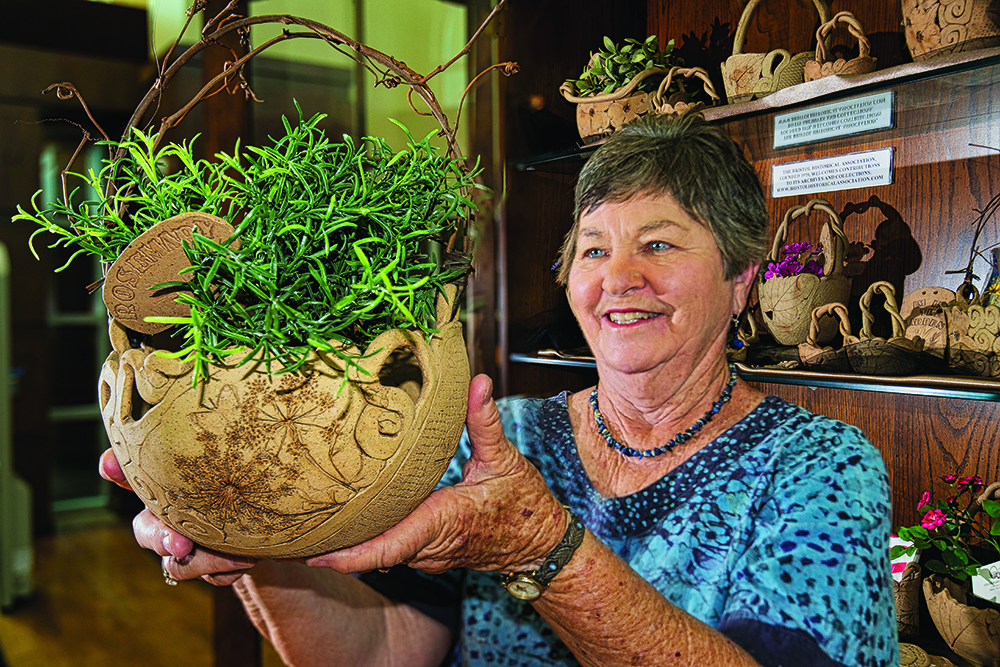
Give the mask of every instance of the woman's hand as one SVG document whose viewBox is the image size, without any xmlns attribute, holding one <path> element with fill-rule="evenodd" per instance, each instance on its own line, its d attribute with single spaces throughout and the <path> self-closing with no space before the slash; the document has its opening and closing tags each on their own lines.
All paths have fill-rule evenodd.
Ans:
<svg viewBox="0 0 1000 667">
<path fill-rule="evenodd" d="M 566 528 L 566 513 L 558 500 L 553 496 L 539 473 L 505 437 L 497 408 L 491 396 L 492 384 L 488 377 L 481 375 L 472 379 L 469 395 L 467 426 L 472 456 L 463 469 L 463 479 L 458 485 L 438 489 L 396 526 L 367 542 L 307 560 L 309 565 L 329 567 L 343 573 L 370 571 L 403 563 L 420 570 L 436 573 L 459 567 L 490 571 L 528 570 L 540 565 L 545 555 L 558 544 Z"/>
<path fill-rule="evenodd" d="M 146 508 L 133 519 L 133 528 L 136 539 L 140 546 L 155 552 L 163 558 L 164 572 L 177 580 L 185 580 L 199 577 L 215 585 L 230 585 L 256 564 L 255 559 L 221 554 L 196 546 L 191 540 L 170 528 Z M 99 471 L 103 478 L 125 489 L 132 490 L 111 449 L 107 449 L 100 458 Z"/>
</svg>

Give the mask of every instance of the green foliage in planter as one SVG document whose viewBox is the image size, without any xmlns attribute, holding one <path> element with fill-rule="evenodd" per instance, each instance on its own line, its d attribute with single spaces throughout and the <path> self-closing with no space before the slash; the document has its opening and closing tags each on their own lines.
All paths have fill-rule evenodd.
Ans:
<svg viewBox="0 0 1000 667">
<path fill-rule="evenodd" d="M 674 48 L 674 40 L 670 40 L 665 48 L 660 49 L 657 35 L 651 35 L 642 41 L 626 38 L 621 46 L 614 43 L 609 37 L 605 36 L 603 42 L 604 48 L 592 54 L 589 62 L 579 79 L 570 79 L 580 97 L 610 93 L 622 87 L 644 70 L 657 67 L 666 68 L 680 63 L 670 58 Z M 652 91 L 659 85 L 660 77 L 650 77 L 639 84 L 639 90 Z"/>
<path fill-rule="evenodd" d="M 27 220 L 39 225 L 31 240 L 44 231 L 57 235 L 50 247 L 68 246 L 77 249 L 65 266 L 82 253 L 112 263 L 132 240 L 158 222 L 187 211 L 202 211 L 232 221 L 241 244 L 237 249 L 195 233 L 185 251 L 190 261 L 188 291 L 177 298 L 192 308 L 188 317 L 150 319 L 175 325 L 172 331 L 183 338 L 182 349 L 172 355 L 195 363 L 195 380 L 205 376 L 207 363 L 217 363 L 236 350 L 248 349 L 269 368 L 277 362 L 285 372 L 301 369 L 312 347 L 332 352 L 353 365 L 357 360 L 327 343 L 328 338 L 364 349 L 379 334 L 393 328 L 414 328 L 430 336 L 434 331 L 437 296 L 445 285 L 462 280 L 470 270 L 470 259 L 462 253 L 445 253 L 443 242 L 476 212 L 471 196 L 476 173 L 430 144 L 431 135 L 417 142 L 400 123 L 408 138 L 408 147 L 396 153 L 381 138 L 365 137 L 358 146 L 346 135 L 341 143 L 332 143 L 316 125 L 325 117 L 317 115 L 294 126 L 284 119 L 286 135 L 269 145 L 218 155 L 219 163 L 193 159 L 190 143 L 170 144 L 156 150 L 155 137 L 134 129 L 131 140 L 110 145 L 126 151 L 120 160 L 107 160 L 102 172 L 80 175 L 92 197 L 71 208 L 59 201 L 40 206 L 33 200 L 34 214 L 19 208 L 13 220 Z M 161 166 L 176 160 L 182 167 L 169 175 Z M 156 289 L 183 284 L 179 281 L 157 285 Z"/>
</svg>

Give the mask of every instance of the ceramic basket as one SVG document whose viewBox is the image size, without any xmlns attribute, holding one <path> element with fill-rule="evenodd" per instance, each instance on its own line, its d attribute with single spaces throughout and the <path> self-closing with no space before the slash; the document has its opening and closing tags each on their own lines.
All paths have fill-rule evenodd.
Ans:
<svg viewBox="0 0 1000 667">
<path fill-rule="evenodd" d="M 764 53 L 742 53 L 751 17 L 760 0 L 750 0 L 741 16 L 734 39 L 733 53 L 722 65 L 722 71 L 727 98 L 730 104 L 745 102 L 771 94 L 783 88 L 803 82 L 805 65 L 815 54 L 810 51 L 793 55 L 785 49 L 780 48 Z M 829 22 L 829 11 L 823 0 L 812 0 L 822 24 Z"/>
</svg>

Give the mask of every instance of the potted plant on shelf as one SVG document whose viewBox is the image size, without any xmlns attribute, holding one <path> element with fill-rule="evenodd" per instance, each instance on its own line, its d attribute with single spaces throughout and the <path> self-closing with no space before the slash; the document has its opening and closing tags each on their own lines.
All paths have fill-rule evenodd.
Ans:
<svg viewBox="0 0 1000 667">
<path fill-rule="evenodd" d="M 1000 583 L 1000 556 L 1000 481 L 985 488 L 979 476 L 962 477 L 950 474 L 941 478 L 951 489 L 951 495 L 945 499 L 932 500 L 930 492 L 924 491 L 917 507 L 922 513 L 921 525 L 899 528 L 898 537 L 909 545 L 895 545 L 890 552 L 893 559 L 923 552 L 922 566 L 931 572 L 924 580 L 922 586 L 929 613 L 941 636 L 958 655 L 976 665 L 989 666 L 1000 660 L 1000 613 L 995 604 L 994 578 Z M 988 598 L 979 597 L 977 590 Z"/>
<path fill-rule="evenodd" d="M 682 69 L 678 60 L 673 55 L 674 41 L 670 40 L 664 48 L 660 48 L 658 36 L 652 35 L 641 41 L 628 37 L 619 45 L 605 35 L 602 49 L 593 54 L 579 78 L 566 80 L 559 89 L 565 100 L 577 104 L 577 126 L 584 143 L 593 143 L 634 119 L 651 112 L 664 112 L 668 106 L 671 111 L 685 112 L 691 109 L 690 99 L 683 85 L 683 78 L 695 76 L 703 81 L 707 95 L 714 100 L 718 98 L 706 73 L 700 68 Z"/>
<path fill-rule="evenodd" d="M 104 140 L 110 151 L 102 171 L 80 176 L 84 184 L 58 201 L 18 210 L 15 220 L 29 220 L 57 238 L 54 243 L 100 258 L 105 268 L 103 295 L 111 317 L 109 332 L 114 349 L 101 369 L 99 400 L 109 440 L 131 486 L 153 513 L 197 543 L 222 552 L 252 556 L 301 557 L 355 544 L 383 532 L 408 514 L 434 488 L 454 452 L 464 424 L 470 370 L 458 318 L 458 294 L 470 270 L 468 229 L 477 210 L 472 198 L 477 168 L 466 163 L 454 141 L 454 132 L 426 82 L 433 74 L 421 77 L 400 62 L 316 22 L 292 16 L 237 17 L 230 7 L 206 23 L 203 39 L 166 65 L 118 141 Z M 245 62 L 271 45 L 296 37 L 317 37 L 354 52 L 383 83 L 404 84 L 426 101 L 448 146 L 443 151 L 406 133 L 407 147 L 397 152 L 379 137 L 331 142 L 318 127 L 321 115 L 285 122 L 285 135 L 267 144 L 218 155 L 216 162 L 194 159 L 191 143 L 166 143 L 164 136 L 198 101 L 240 79 Z M 260 22 L 296 26 L 232 63 L 176 114 L 165 116 L 158 131 L 140 129 L 178 68 L 229 31 L 243 34 Z M 70 84 L 58 84 L 62 95 L 79 96 Z M 167 159 L 182 166 L 171 174 L 161 169 Z"/>
</svg>

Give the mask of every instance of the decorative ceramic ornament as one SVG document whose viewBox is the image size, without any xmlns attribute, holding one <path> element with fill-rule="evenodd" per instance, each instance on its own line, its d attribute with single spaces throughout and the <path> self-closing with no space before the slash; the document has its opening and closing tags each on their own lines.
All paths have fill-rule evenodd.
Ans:
<svg viewBox="0 0 1000 667">
<path fill-rule="evenodd" d="M 392 329 L 373 340 L 359 364 L 368 374 L 351 369 L 345 383 L 343 362 L 333 354 L 315 353 L 304 373 L 270 374 L 262 367 L 238 366 L 239 354 L 210 369 L 210 377 L 192 388 L 192 369 L 145 346 L 133 349 L 123 328 L 112 320 L 110 333 L 114 349 L 102 368 L 99 391 L 102 415 L 114 452 L 131 486 L 154 515 L 198 544 L 221 552 L 255 557 L 300 558 L 356 544 L 386 531 L 413 510 L 436 486 L 453 455 L 464 426 L 470 370 L 460 324 L 452 319 L 455 289 L 438 303 L 438 333 L 428 342 L 419 333 Z"/>
<path fill-rule="evenodd" d="M 923 591 L 929 613 L 942 638 L 952 650 L 962 658 L 979 667 L 992 667 L 1000 661 L 1000 612 L 995 608 L 981 608 L 967 604 L 970 586 L 968 581 L 961 584 L 936 574 L 931 574 L 923 580 Z"/>
<path fill-rule="evenodd" d="M 779 344 L 791 346 L 806 342 L 815 308 L 828 303 L 847 303 L 850 296 L 851 280 L 843 275 L 847 241 L 839 216 L 826 199 L 812 199 L 804 206 L 796 206 L 789 209 L 777 230 L 765 264 L 779 262 L 787 236 L 789 224 L 800 217 L 810 215 L 815 209 L 824 212 L 829 216 L 820 233 L 822 276 L 806 273 L 789 276 L 775 276 L 759 282 L 758 289 L 761 310 L 766 328 Z M 814 343 L 826 343 L 836 335 L 839 326 L 830 317 L 820 321 Z"/>
<path fill-rule="evenodd" d="M 914 60 L 920 61 L 937 56 L 993 47 L 1000 44 L 1000 27 L 995 20 L 1000 10 L 1000 0 L 902 0 L 903 23 L 907 46 Z"/>
<path fill-rule="evenodd" d="M 869 73 L 875 70 L 875 58 L 870 56 L 870 44 L 859 21 L 849 12 L 838 12 L 829 22 L 822 24 L 816 34 L 817 45 L 814 59 L 807 62 L 804 68 L 804 81 L 812 81 L 831 75 L 844 76 Z M 859 55 L 849 61 L 839 57 L 831 61 L 827 59 L 826 43 L 829 36 L 835 28 L 838 23 L 844 23 L 852 36 L 856 38 L 859 50 Z"/>
<path fill-rule="evenodd" d="M 804 66 L 815 54 L 810 51 L 793 55 L 785 49 L 780 48 L 764 53 L 742 53 L 751 18 L 760 0 L 750 0 L 745 8 L 738 24 L 734 40 L 733 54 L 723 62 L 722 71 L 728 102 L 732 104 L 748 101 L 771 94 L 783 88 L 804 82 Z M 829 11 L 823 0 L 812 0 L 819 15 L 821 25 L 829 21 Z"/>
</svg>

